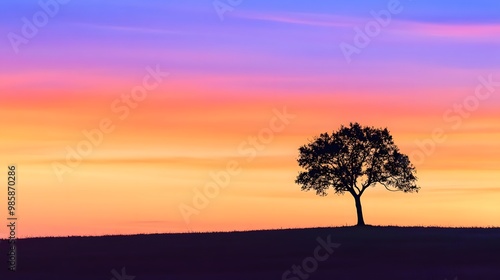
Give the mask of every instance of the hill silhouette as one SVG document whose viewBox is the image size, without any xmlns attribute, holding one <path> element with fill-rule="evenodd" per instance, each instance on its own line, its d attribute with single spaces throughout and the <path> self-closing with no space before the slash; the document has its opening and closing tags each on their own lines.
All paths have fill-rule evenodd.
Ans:
<svg viewBox="0 0 500 280">
<path fill-rule="evenodd" d="M 41 279 L 104 280 L 189 279 L 394 279 L 500 279 L 500 228 L 434 228 L 412 227 L 350 227 L 277 230 L 219 233 L 160 234 L 124 236 L 35 238 L 17 240 L 18 272 L 7 272 L 6 254 L 2 254 L 2 263 L 5 267 L 0 272 L 0 279 Z M 293 266 L 301 267 L 303 276 L 293 273 Z M 4 239 L 0 244 L 1 252 L 6 252 L 7 243 Z M 327 242 L 338 244 L 332 246 L 330 252 L 324 247 Z"/>
</svg>

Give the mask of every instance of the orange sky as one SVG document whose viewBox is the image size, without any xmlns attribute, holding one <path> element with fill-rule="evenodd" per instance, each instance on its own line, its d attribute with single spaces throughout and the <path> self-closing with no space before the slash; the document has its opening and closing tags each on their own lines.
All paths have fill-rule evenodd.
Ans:
<svg viewBox="0 0 500 280">
<path fill-rule="evenodd" d="M 300 97 L 269 96 L 214 99 L 194 93 L 174 97 L 169 95 L 173 90 L 167 81 L 121 121 L 109 107 L 114 99 L 111 94 L 63 99 L 57 103 L 40 99 L 36 104 L 13 97 L 2 103 L 1 118 L 10 121 L 2 123 L 2 130 L 10 132 L 2 138 L 2 165 L 15 163 L 18 168 L 18 195 L 19 235 L 24 236 L 196 231 L 325 226 L 338 226 L 355 223 L 354 203 L 351 195 L 319 197 L 312 192 L 302 192 L 294 180 L 299 170 L 296 161 L 298 147 L 322 132 L 333 130 L 350 121 L 358 121 L 365 125 L 388 126 L 398 146 L 408 154 L 419 149 L 414 141 L 428 139 L 434 129 L 440 127 L 447 131 L 445 142 L 436 144 L 435 152 L 426 157 L 424 164 L 417 164 L 421 192 L 417 194 L 390 193 L 379 186 L 367 191 L 363 198 L 365 219 L 369 224 L 464 226 L 498 226 L 498 201 L 500 197 L 498 164 L 500 131 L 494 126 L 498 113 L 486 108 L 470 117 L 455 131 L 441 118 L 446 106 L 427 107 L 425 113 L 394 97 L 394 102 L 376 107 L 370 98 L 363 100 L 349 95 L 323 96 L 306 101 Z M 103 118 L 113 119 L 114 131 L 103 136 L 102 144 L 92 147 L 92 151 L 78 165 L 63 173 L 60 182 L 53 163 L 66 164 L 67 147 L 74 149 L 85 139 L 81 131 L 95 129 Z M 182 204 L 192 206 L 196 190 L 202 192 L 205 185 L 214 181 L 209 173 L 225 171 L 229 162 L 238 164 L 240 172 L 230 178 L 230 183 L 208 202 L 207 206 L 184 220 L 179 208 Z M 244 142 L 270 126 L 269 122 L 275 117 L 273 110 L 284 110 L 295 117 L 279 131 L 275 132 L 269 143 L 259 142 L 262 147 L 253 158 Z M 242 144 L 247 152 L 238 151 Z"/>
</svg>

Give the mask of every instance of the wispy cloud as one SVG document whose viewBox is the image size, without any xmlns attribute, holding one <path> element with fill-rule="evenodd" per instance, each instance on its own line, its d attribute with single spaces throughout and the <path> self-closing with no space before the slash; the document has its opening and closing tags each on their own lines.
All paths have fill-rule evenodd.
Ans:
<svg viewBox="0 0 500 280">
<path fill-rule="evenodd" d="M 412 35 L 427 36 L 449 38 L 477 39 L 481 38 L 485 38 L 489 40 L 496 38 L 500 35 L 500 24 L 486 23 L 463 23 L 459 24 L 449 23 L 433 23 L 410 21 L 402 20 L 394 25 L 396 30 Z"/>
<path fill-rule="evenodd" d="M 183 33 L 178 30 L 164 29 L 158 29 L 146 27 L 134 27 L 130 26 L 110 25 L 105 25 L 85 23 L 76 23 L 75 25 L 88 28 L 105 30 L 110 31 L 128 32 L 139 33 L 162 34 L 179 34 Z"/>
<path fill-rule="evenodd" d="M 388 26 L 388 30 L 403 32 L 408 35 L 454 38 L 487 38 L 489 39 L 500 36 L 500 24 L 487 22 L 467 23 L 433 22 L 403 19 L 395 18 L 392 26 Z M 289 24 L 318 27 L 343 28 L 351 29 L 361 24 L 365 24 L 369 21 L 374 20 L 368 12 L 366 17 L 346 16 L 318 13 L 298 13 L 294 12 L 272 13 L 247 11 L 238 13 L 236 16 L 243 19 Z"/>
<path fill-rule="evenodd" d="M 357 22 L 359 22 L 359 18 L 346 17 L 342 16 L 323 14 L 301 13 L 287 12 L 289 13 L 266 13 L 252 12 L 248 11 L 246 12 L 242 12 L 237 15 L 238 18 L 246 19 L 290 24 L 313 26 L 326 27 L 350 27 Z"/>
</svg>

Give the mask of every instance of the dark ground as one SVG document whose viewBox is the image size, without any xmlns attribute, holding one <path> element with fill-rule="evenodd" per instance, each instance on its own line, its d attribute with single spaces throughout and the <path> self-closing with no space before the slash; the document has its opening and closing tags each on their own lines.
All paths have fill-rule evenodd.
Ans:
<svg viewBox="0 0 500 280">
<path fill-rule="evenodd" d="M 18 272 L 7 271 L 7 243 L 4 239 L 0 244 L 1 263 L 0 279 L 100 280 L 193 279 L 233 279 L 237 280 L 284 279 L 294 280 L 309 279 L 385 279 L 431 279 L 442 280 L 489 279 L 500 280 L 500 228 L 486 229 L 369 227 L 363 228 L 344 227 L 340 228 L 330 228 L 222 233 L 119 236 L 21 239 L 17 241 Z M 327 257 L 327 251 L 321 248 L 317 237 L 327 242 L 329 235 L 331 242 L 341 244 Z M 311 272 L 303 271 L 302 277 L 293 274 L 282 276 L 292 265 L 303 265 Z M 319 262 L 315 270 L 313 258 L 316 250 L 318 257 L 327 259 Z M 124 267 L 126 273 L 121 275 Z"/>
</svg>

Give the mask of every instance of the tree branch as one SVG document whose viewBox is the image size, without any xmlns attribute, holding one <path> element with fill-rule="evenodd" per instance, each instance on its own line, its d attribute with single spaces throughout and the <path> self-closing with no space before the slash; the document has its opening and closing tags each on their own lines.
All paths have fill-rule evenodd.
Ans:
<svg viewBox="0 0 500 280">
<path fill-rule="evenodd" d="M 383 185 L 388 191 L 395 192 L 400 191 L 402 191 L 398 189 L 394 190 L 389 189 L 387 185 L 381 182 L 377 182 Z"/>
<path fill-rule="evenodd" d="M 354 189 L 355 187 L 358 191 L 358 194 L 361 195 L 362 191 L 360 190 L 356 184 L 354 184 Z"/>
</svg>

